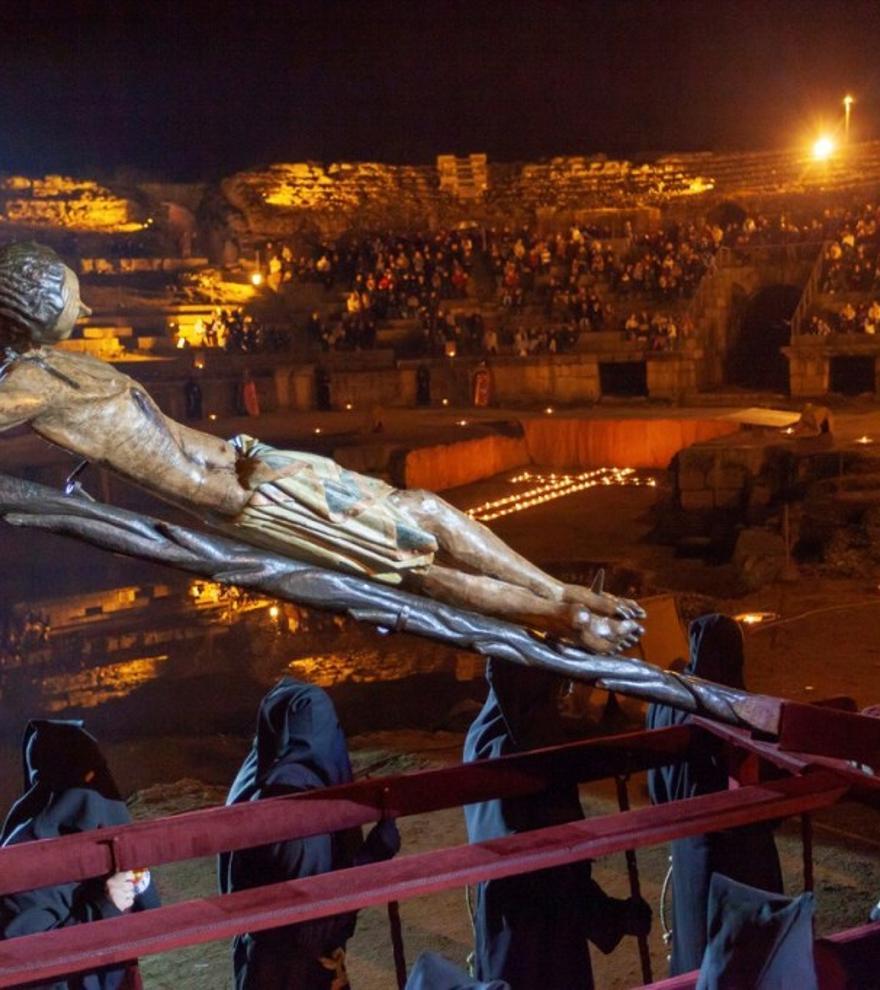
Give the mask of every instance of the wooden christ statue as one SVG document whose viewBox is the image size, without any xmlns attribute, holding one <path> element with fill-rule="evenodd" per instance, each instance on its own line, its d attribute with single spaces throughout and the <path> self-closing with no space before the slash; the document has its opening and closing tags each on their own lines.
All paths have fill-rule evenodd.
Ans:
<svg viewBox="0 0 880 990">
<path fill-rule="evenodd" d="M 644 611 L 634 602 L 554 579 L 514 551 L 488 529 L 428 491 L 398 490 L 379 480 L 344 469 L 333 460 L 310 453 L 278 450 L 244 435 L 226 441 L 188 427 L 165 416 L 140 384 L 101 360 L 53 348 L 52 344 L 70 336 L 77 319 L 90 311 L 81 303 L 77 276 L 50 248 L 25 242 L 0 249 L 0 345 L 5 351 L 0 371 L 0 431 L 25 423 L 44 439 L 113 472 L 244 542 L 295 559 L 392 585 L 472 611 L 543 629 L 597 652 L 613 653 L 636 644 Z"/>
</svg>

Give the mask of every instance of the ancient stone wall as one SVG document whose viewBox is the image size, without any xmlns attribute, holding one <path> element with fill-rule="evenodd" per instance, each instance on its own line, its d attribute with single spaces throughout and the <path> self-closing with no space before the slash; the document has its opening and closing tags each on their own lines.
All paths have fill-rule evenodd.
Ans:
<svg viewBox="0 0 880 990">
<path fill-rule="evenodd" d="M 92 180 L 51 175 L 40 178 L 10 176 L 0 180 L 0 223 L 18 226 L 109 233 L 129 233 L 143 229 L 148 219 L 142 207 L 132 198 L 118 194 Z"/>
</svg>

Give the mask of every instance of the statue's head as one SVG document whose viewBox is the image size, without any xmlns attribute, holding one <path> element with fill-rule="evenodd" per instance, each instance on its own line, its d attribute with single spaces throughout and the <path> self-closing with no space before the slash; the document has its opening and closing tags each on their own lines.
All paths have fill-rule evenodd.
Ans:
<svg viewBox="0 0 880 990">
<path fill-rule="evenodd" d="M 49 344 L 68 338 L 80 316 L 88 316 L 91 311 L 81 302 L 78 277 L 51 248 L 29 242 L 11 244 L 0 249 L 0 342 L 13 346 L 25 344 Z"/>
</svg>

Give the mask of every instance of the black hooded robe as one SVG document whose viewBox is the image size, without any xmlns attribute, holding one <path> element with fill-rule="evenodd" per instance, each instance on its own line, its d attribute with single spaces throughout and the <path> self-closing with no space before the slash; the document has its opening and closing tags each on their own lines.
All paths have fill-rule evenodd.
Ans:
<svg viewBox="0 0 880 990">
<path fill-rule="evenodd" d="M 418 958 L 408 978 L 404 990 L 510 990 L 509 984 L 500 981 L 485 982 L 473 980 L 456 966 L 438 954 L 431 952 L 423 952 Z"/>
<path fill-rule="evenodd" d="M 813 894 L 808 892 L 792 899 L 747 886 L 716 872 L 711 879 L 708 909 L 708 944 L 700 969 L 696 990 L 817 990 L 819 986 L 814 958 L 813 931 L 815 901 Z"/>
<path fill-rule="evenodd" d="M 707 941 L 707 916 L 711 876 L 717 872 L 744 884 L 774 893 L 783 891 L 780 863 L 773 836 L 773 826 L 767 822 L 677 840 L 671 843 L 673 916 L 672 949 L 670 975 L 675 976 L 700 967 Z M 710 614 L 694 620 L 689 626 L 690 660 L 684 672 L 727 686 L 743 689 L 744 655 L 742 633 L 735 620 L 720 614 Z M 652 803 L 657 804 L 727 790 L 728 776 L 719 740 L 689 760 L 649 771 L 648 785 Z M 665 705 L 653 704 L 648 709 L 647 726 L 652 729 L 687 723 L 690 715 Z"/>
<path fill-rule="evenodd" d="M 328 695 L 320 688 L 288 677 L 281 680 L 266 696 L 260 705 L 256 738 L 234 781 L 227 799 L 227 805 L 346 784 L 353 779 L 345 738 Z M 345 971 L 345 944 L 355 931 L 356 913 L 350 913 L 235 937 L 232 947 L 236 990 L 344 990 L 349 986 Z M 364 843 L 359 829 L 306 837 L 219 856 L 219 889 L 224 893 L 321 874 L 392 856 L 398 850 L 397 828 L 389 820 L 375 827 Z"/>
<path fill-rule="evenodd" d="M 504 980 L 514 990 L 593 990 L 588 939 L 608 954 L 624 935 L 626 902 L 609 897 L 591 877 L 591 863 L 583 862 L 477 884 L 475 911 L 475 976 L 479 981 Z M 556 700 L 561 681 L 557 675 L 489 659 L 485 671 L 490 689 L 486 702 L 467 734 L 464 749 L 464 762 L 516 753 L 564 741 Z M 528 797 L 490 800 L 464 807 L 469 841 L 479 842 L 584 819 L 576 786 L 566 786 Z"/>
<path fill-rule="evenodd" d="M 4 847 L 33 840 L 49 838 L 129 823 L 131 818 L 94 738 L 84 730 L 80 721 L 36 720 L 29 722 L 23 739 L 24 795 L 12 806 L 3 827 L 0 843 Z M 103 877 L 88 881 L 64 884 L 0 897 L 0 932 L 4 939 L 120 916 L 119 912 L 106 895 Z M 28 984 L 29 990 L 122 990 L 134 985 L 132 967 L 109 967 L 90 973 L 81 973 L 49 983 Z M 144 892 L 135 897 L 133 911 L 156 907 L 160 903 L 152 881 Z"/>
</svg>

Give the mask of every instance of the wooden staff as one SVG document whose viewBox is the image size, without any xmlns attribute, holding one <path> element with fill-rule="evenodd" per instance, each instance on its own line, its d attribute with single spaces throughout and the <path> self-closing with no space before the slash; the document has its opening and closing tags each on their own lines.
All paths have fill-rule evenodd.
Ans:
<svg viewBox="0 0 880 990">
<path fill-rule="evenodd" d="M 625 856 L 632 899 L 641 900 L 641 893 L 637 859 L 634 849 L 626 849 Z M 653 983 L 650 952 L 647 934 L 637 936 L 643 983 L 648 984 Z M 622 813 L 630 810 L 627 783 L 627 777 L 622 775 L 615 778 L 619 808 Z"/>
</svg>

